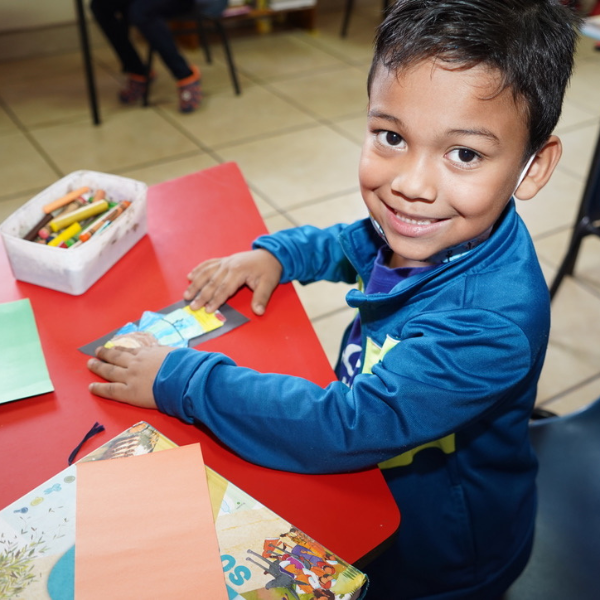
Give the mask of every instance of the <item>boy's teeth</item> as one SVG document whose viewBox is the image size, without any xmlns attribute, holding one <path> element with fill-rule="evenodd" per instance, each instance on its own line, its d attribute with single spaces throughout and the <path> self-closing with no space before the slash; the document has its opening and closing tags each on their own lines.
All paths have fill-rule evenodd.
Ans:
<svg viewBox="0 0 600 600">
<path fill-rule="evenodd" d="M 427 219 L 419 219 L 421 220 L 413 219 L 409 218 L 399 213 L 396 213 L 396 216 L 402 221 L 410 224 L 423 225 L 427 225 L 432 223 L 434 221 Z"/>
</svg>

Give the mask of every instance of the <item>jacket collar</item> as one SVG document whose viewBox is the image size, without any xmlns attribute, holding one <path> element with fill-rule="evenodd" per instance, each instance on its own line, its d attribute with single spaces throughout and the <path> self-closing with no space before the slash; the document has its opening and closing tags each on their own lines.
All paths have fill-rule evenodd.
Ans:
<svg viewBox="0 0 600 600">
<path fill-rule="evenodd" d="M 404 294 L 418 285 L 422 286 L 433 278 L 455 278 L 465 271 L 475 268 L 484 269 L 498 257 L 498 253 L 510 252 L 519 224 L 519 218 L 516 212 L 514 199 L 511 199 L 493 228 L 489 238 L 475 247 L 456 256 L 452 260 L 440 263 L 437 267 L 403 281 L 388 294 L 377 294 L 367 297 L 359 290 L 351 290 L 346 299 L 352 307 L 366 301 L 375 302 L 385 301 L 392 297 Z M 340 242 L 346 255 L 365 284 L 368 280 L 379 248 L 385 244 L 368 218 L 352 224 L 345 228 L 340 235 Z"/>
</svg>

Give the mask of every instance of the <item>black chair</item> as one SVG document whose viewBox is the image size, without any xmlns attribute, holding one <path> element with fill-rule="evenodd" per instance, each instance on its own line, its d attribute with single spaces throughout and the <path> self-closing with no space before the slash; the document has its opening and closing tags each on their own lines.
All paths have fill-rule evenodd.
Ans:
<svg viewBox="0 0 600 600">
<path fill-rule="evenodd" d="M 600 596 L 600 398 L 584 409 L 569 415 L 537 420 L 530 423 L 530 436 L 540 464 L 538 476 L 539 505 L 532 557 L 524 572 L 505 595 L 503 600 L 598 600 Z"/>
<path fill-rule="evenodd" d="M 599 134 L 594 155 L 586 183 L 580 206 L 566 254 L 550 287 L 550 298 L 554 297 L 565 275 L 573 275 L 575 264 L 583 239 L 589 235 L 600 236 L 600 228 L 597 222 L 600 221 L 600 134 Z"/>
<path fill-rule="evenodd" d="M 343 18 L 342 25 L 340 33 L 341 37 L 346 37 L 348 30 L 351 14 L 353 10 L 354 4 L 354 0 L 346 0 L 345 8 Z M 384 14 L 388 7 L 390 0 L 383 0 L 383 6 L 382 11 Z"/>
<path fill-rule="evenodd" d="M 212 56 L 206 28 L 207 26 L 211 27 L 213 31 L 217 33 L 223 46 L 233 87 L 236 95 L 241 95 L 241 88 L 231 50 L 228 36 L 224 21 L 228 16 L 228 11 L 227 9 L 219 16 L 208 15 L 204 13 L 201 6 L 194 6 L 190 11 L 171 17 L 170 21 L 174 21 L 193 24 L 188 27 L 178 28 L 173 32 L 175 36 L 186 34 L 196 34 L 202 46 L 207 63 L 212 64 Z M 148 75 L 151 73 L 154 52 L 151 46 L 149 46 L 146 67 Z M 148 106 L 148 98 L 151 85 L 147 85 L 143 101 L 144 106 Z"/>
</svg>

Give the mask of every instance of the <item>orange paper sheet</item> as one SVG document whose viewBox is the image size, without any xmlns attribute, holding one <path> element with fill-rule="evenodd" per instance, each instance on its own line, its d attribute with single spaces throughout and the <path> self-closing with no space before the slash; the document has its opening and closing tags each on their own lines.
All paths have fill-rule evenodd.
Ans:
<svg viewBox="0 0 600 600">
<path fill-rule="evenodd" d="M 160 598 L 228 600 L 202 456 L 199 443 L 139 456 L 77 464 L 77 490 L 75 568 L 75 599 L 80 600 L 113 600 L 137 598 Z"/>
</svg>

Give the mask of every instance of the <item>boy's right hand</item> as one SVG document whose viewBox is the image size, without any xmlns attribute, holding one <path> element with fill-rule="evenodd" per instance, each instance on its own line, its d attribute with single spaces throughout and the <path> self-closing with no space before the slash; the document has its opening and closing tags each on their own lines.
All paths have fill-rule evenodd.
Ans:
<svg viewBox="0 0 600 600">
<path fill-rule="evenodd" d="M 253 292 L 252 309 L 257 315 L 262 315 L 273 292 L 279 283 L 282 273 L 282 267 L 278 260 L 268 251 L 261 249 L 238 253 L 224 258 L 211 259 L 200 264 L 194 268 L 188 276 L 190 284 L 183 294 L 185 300 L 191 301 L 191 308 L 195 310 L 204 307 L 207 312 L 213 312 L 217 309 L 242 286 L 247 285 Z"/>
</svg>

